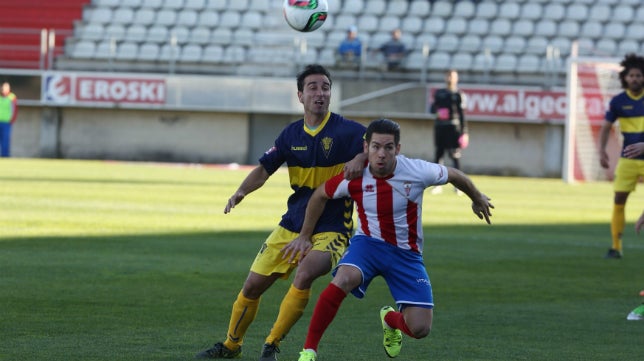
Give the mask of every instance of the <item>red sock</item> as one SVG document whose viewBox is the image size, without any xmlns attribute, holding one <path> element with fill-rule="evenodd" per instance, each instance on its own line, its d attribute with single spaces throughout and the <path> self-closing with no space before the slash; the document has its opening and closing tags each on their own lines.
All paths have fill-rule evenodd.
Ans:
<svg viewBox="0 0 644 361">
<path fill-rule="evenodd" d="M 316 304 L 309 326 L 307 335 L 304 346 L 304 349 L 312 349 L 317 351 L 318 346 L 323 334 L 334 318 L 342 302 L 346 296 L 345 292 L 334 284 L 330 283 L 321 293 Z"/>
<path fill-rule="evenodd" d="M 413 338 L 417 338 L 409 329 L 404 319 L 404 315 L 400 312 L 390 312 L 385 315 L 384 321 L 391 327 L 400 330 L 407 335 Z"/>
</svg>

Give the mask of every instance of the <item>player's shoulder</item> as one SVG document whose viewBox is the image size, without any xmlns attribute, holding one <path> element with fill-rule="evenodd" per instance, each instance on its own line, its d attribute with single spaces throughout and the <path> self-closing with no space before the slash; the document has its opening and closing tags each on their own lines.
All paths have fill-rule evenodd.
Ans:
<svg viewBox="0 0 644 361">
<path fill-rule="evenodd" d="M 330 117 L 329 122 L 345 127 L 349 129 L 352 129 L 360 131 L 366 131 L 366 127 L 362 124 L 354 120 L 346 118 L 340 114 L 332 112 Z"/>
</svg>

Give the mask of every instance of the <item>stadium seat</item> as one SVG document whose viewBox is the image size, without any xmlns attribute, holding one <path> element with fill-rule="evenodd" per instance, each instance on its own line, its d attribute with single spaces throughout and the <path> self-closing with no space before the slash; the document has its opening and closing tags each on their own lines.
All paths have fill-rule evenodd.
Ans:
<svg viewBox="0 0 644 361">
<path fill-rule="evenodd" d="M 162 9 L 157 12 L 156 20 L 155 23 L 156 25 L 167 26 L 172 26 L 176 23 L 177 13 L 173 10 L 166 9 Z"/>
<path fill-rule="evenodd" d="M 237 11 L 242 12 L 246 11 L 249 7 L 249 0 L 232 0 L 234 1 L 229 1 L 227 8 L 229 10 L 233 10 Z"/>
<path fill-rule="evenodd" d="M 492 70 L 494 66 L 495 62 L 494 56 L 487 52 L 480 52 L 474 56 L 473 60 L 472 69 L 478 71 L 487 72 Z"/>
<path fill-rule="evenodd" d="M 96 41 L 104 39 L 104 27 L 102 24 L 94 23 L 88 23 L 84 24 L 80 23 L 76 25 L 74 33 L 75 38 L 81 40 L 86 40 Z"/>
<path fill-rule="evenodd" d="M 574 20 L 568 20 L 559 24 L 559 36 L 563 36 L 572 39 L 574 39 L 578 37 L 580 33 L 580 28 L 578 22 Z M 602 24 L 595 21 L 590 21 L 585 23 L 581 27 L 581 34 L 587 37 L 594 38 L 601 36 L 602 32 Z"/>
<path fill-rule="evenodd" d="M 459 71 L 466 71 L 471 69 L 473 62 L 473 58 L 472 54 L 468 53 L 455 53 L 451 58 L 451 67 Z"/>
<path fill-rule="evenodd" d="M 408 12 L 408 16 L 417 16 L 423 18 L 429 16 L 431 7 L 429 1 L 423 0 L 412 0 L 409 5 Z"/>
<path fill-rule="evenodd" d="M 167 9 L 178 11 L 178 10 L 183 8 L 184 4 L 184 0 L 163 0 L 163 2 L 161 6 L 162 8 Z"/>
<path fill-rule="evenodd" d="M 223 61 L 224 57 L 224 50 L 222 46 L 216 45 L 208 45 L 203 49 L 202 60 L 203 62 L 214 63 L 219 63 Z"/>
<path fill-rule="evenodd" d="M 129 42 L 124 42 L 119 44 L 117 48 L 116 55 L 116 59 L 121 60 L 134 60 L 138 58 L 139 48 L 138 44 Z"/>
<path fill-rule="evenodd" d="M 482 41 L 482 45 L 483 49 L 487 49 L 489 51 L 493 54 L 497 54 L 503 50 L 504 43 L 503 38 L 497 35 L 488 35 L 484 37 Z"/>
<path fill-rule="evenodd" d="M 472 1 L 459 1 L 454 4 L 454 11 L 452 16 L 466 18 L 464 19 L 469 19 L 475 16 L 476 12 L 476 4 Z"/>
<path fill-rule="evenodd" d="M 486 35 L 489 31 L 489 22 L 487 19 L 475 18 L 468 22 L 468 26 L 467 33 L 470 34 L 482 36 Z"/>
<path fill-rule="evenodd" d="M 212 31 L 211 36 L 211 43 L 214 44 L 224 45 L 229 45 L 231 44 L 232 36 L 232 30 L 229 28 L 216 28 Z"/>
<path fill-rule="evenodd" d="M 169 44 L 165 44 L 160 47 L 160 50 L 158 60 L 161 61 L 178 61 L 181 55 L 181 46 Z"/>
<path fill-rule="evenodd" d="M 510 36 L 505 39 L 503 50 L 503 54 L 518 54 L 523 53 L 526 47 L 526 36 Z"/>
<path fill-rule="evenodd" d="M 445 32 L 458 35 L 462 35 L 466 33 L 467 29 L 467 22 L 465 18 L 461 17 L 453 17 L 448 19 L 445 26 Z"/>
<path fill-rule="evenodd" d="M 200 13 L 197 21 L 196 25 L 201 27 L 212 28 L 217 27 L 219 23 L 219 13 L 213 10 L 207 10 Z"/>
<path fill-rule="evenodd" d="M 515 2 L 503 2 L 500 4 L 498 17 L 513 20 L 519 18 L 520 14 L 520 7 L 519 3 Z"/>
<path fill-rule="evenodd" d="M 335 53 L 333 49 L 330 49 L 326 48 L 328 49 L 323 49 L 319 52 L 318 59 L 318 63 L 324 66 L 334 66 L 336 61 L 335 57 Z"/>
<path fill-rule="evenodd" d="M 113 12 L 112 9 L 105 7 L 97 7 L 95 8 L 86 8 L 83 13 L 83 18 L 85 22 L 95 24 L 101 24 L 105 25 L 111 23 L 112 21 Z"/>
<path fill-rule="evenodd" d="M 201 61 L 203 51 L 202 47 L 196 44 L 187 44 L 182 48 L 179 60 L 183 62 L 197 62 Z"/>
<path fill-rule="evenodd" d="M 357 26 L 359 32 L 373 32 L 378 30 L 379 17 L 370 14 L 366 14 L 358 18 Z M 344 33 L 346 37 L 346 28 Z"/>
<path fill-rule="evenodd" d="M 432 51 L 436 46 L 437 42 L 437 38 L 434 34 L 428 33 L 422 33 L 415 38 L 414 47 L 415 49 L 420 51 L 425 46 L 429 46 L 430 51 Z"/>
<path fill-rule="evenodd" d="M 535 31 L 534 24 L 531 20 L 527 19 L 519 19 L 513 23 L 511 34 L 516 36 L 516 35 L 524 37 L 531 36 Z"/>
<path fill-rule="evenodd" d="M 468 33 L 460 38 L 460 41 L 458 49 L 458 53 L 474 53 L 479 52 L 482 48 L 482 41 L 479 35 Z"/>
<path fill-rule="evenodd" d="M 424 32 L 433 34 L 437 36 L 443 33 L 445 28 L 445 21 L 444 19 L 439 17 L 431 16 L 424 21 Z"/>
<path fill-rule="evenodd" d="M 478 3 L 476 13 L 476 18 L 483 19 L 492 19 L 496 17 L 498 12 L 498 7 L 497 3 L 491 0 L 485 0 Z"/>
<path fill-rule="evenodd" d="M 419 70 L 424 69 L 427 65 L 427 60 L 421 51 L 412 51 L 408 56 L 406 62 L 405 67 L 410 70 Z"/>
<path fill-rule="evenodd" d="M 189 27 L 193 27 L 197 24 L 198 18 L 198 14 L 195 10 L 191 10 L 187 9 L 186 10 L 182 10 L 178 12 L 177 18 L 176 21 L 176 25 L 184 26 Z"/>
<path fill-rule="evenodd" d="M 634 22 L 627 26 L 624 36 L 626 39 L 633 40 L 640 40 L 641 42 L 642 34 L 644 34 L 644 22 Z M 642 15 L 644 16 L 644 15 L 644 11 Z M 644 17 L 643 18 L 640 19 L 644 19 Z"/>
<path fill-rule="evenodd" d="M 517 65 L 517 57 L 512 54 L 503 53 L 496 57 L 496 60 L 494 65 L 493 70 L 497 72 L 515 72 Z"/>
<path fill-rule="evenodd" d="M 345 14 L 353 14 L 355 15 L 363 13 L 364 3 L 363 5 L 363 0 L 352 0 L 350 1 L 345 1 L 342 8 L 342 13 Z"/>
<path fill-rule="evenodd" d="M 428 66 L 430 69 L 443 71 L 451 68 L 451 57 L 449 53 L 437 51 L 435 52 L 430 52 L 429 57 L 429 61 Z"/>
<path fill-rule="evenodd" d="M 611 56 L 616 52 L 618 45 L 614 39 L 604 38 L 598 40 L 595 44 L 595 48 L 599 53 L 601 55 L 607 56 Z"/>
<path fill-rule="evenodd" d="M 459 45 L 460 40 L 459 36 L 454 34 L 446 33 L 438 37 L 438 41 L 435 50 L 442 52 L 453 52 L 457 50 Z"/>
<path fill-rule="evenodd" d="M 206 8 L 209 9 L 217 10 L 222 11 L 226 10 L 228 5 L 228 0 L 208 0 L 206 4 Z"/>
<path fill-rule="evenodd" d="M 73 58 L 85 59 L 89 59 L 94 57 L 95 47 L 95 42 L 88 40 L 82 40 L 75 43 L 72 48 L 69 55 Z"/>
<path fill-rule="evenodd" d="M 541 62 L 540 57 L 534 54 L 524 54 L 519 57 L 517 65 L 516 70 L 520 72 L 537 73 L 541 71 Z"/>
<path fill-rule="evenodd" d="M 350 26 L 356 25 L 357 23 L 356 17 L 354 15 L 346 14 L 343 13 L 336 17 L 333 29 L 345 32 L 345 35 L 347 30 Z"/>
<path fill-rule="evenodd" d="M 124 40 L 129 42 L 140 43 L 145 41 L 147 34 L 147 29 L 144 25 L 134 24 L 127 27 L 125 36 Z"/>
<path fill-rule="evenodd" d="M 241 24 L 241 14 L 237 11 L 228 10 L 221 13 L 219 24 L 219 27 L 224 27 L 233 29 L 239 27 Z"/>
<path fill-rule="evenodd" d="M 566 37 L 556 37 L 550 40 L 550 45 L 557 48 L 559 51 L 561 56 L 564 57 L 568 56 L 570 54 L 571 46 L 571 42 L 570 38 Z"/>
<path fill-rule="evenodd" d="M 161 8 L 163 4 L 163 0 L 141 0 L 141 7 L 153 9 L 156 9 L 154 10 Z"/>
<path fill-rule="evenodd" d="M 164 26 L 153 26 L 148 29 L 147 35 L 146 42 L 151 43 L 164 43 L 168 41 L 169 37 L 168 28 Z"/>
<path fill-rule="evenodd" d="M 235 30 L 232 34 L 232 43 L 234 44 L 251 47 L 255 42 L 255 32 L 248 28 L 240 28 Z"/>
<path fill-rule="evenodd" d="M 452 2 L 445 0 L 438 0 L 433 2 L 430 14 L 433 17 L 444 18 L 448 18 L 453 15 L 452 8 Z"/>
<path fill-rule="evenodd" d="M 388 16 L 383 16 L 380 21 L 378 29 L 379 31 L 390 32 L 398 28 L 400 28 L 400 18 L 396 16 L 390 16 L 386 15 Z"/>
<path fill-rule="evenodd" d="M 270 1 L 256 0 L 250 0 L 249 3 L 248 10 L 253 11 L 264 13 L 268 12 L 270 8 Z M 330 10 L 333 9 L 332 5 L 334 5 L 332 1 L 327 2 L 329 3 Z"/>
<path fill-rule="evenodd" d="M 106 25 L 104 34 L 106 39 L 112 39 L 116 41 L 120 41 L 124 39 L 126 31 L 125 26 L 124 26 L 120 24 L 111 24 L 107 26 Z"/>
<path fill-rule="evenodd" d="M 401 29 L 404 34 L 417 34 L 421 32 L 423 28 L 423 21 L 421 17 L 412 15 L 408 15 L 402 22 L 402 26 Z"/>
<path fill-rule="evenodd" d="M 112 41 L 108 40 L 104 40 L 97 43 L 94 55 L 95 58 L 100 59 L 109 59 L 114 57 L 116 52 L 116 43 Z"/>
<path fill-rule="evenodd" d="M 178 44 L 183 44 L 187 43 L 190 39 L 189 37 L 190 35 L 190 31 L 187 27 L 183 26 L 176 26 L 169 29 L 169 33 L 172 40 L 174 38 Z"/>
<path fill-rule="evenodd" d="M 199 11 L 203 10 L 206 6 L 206 0 L 185 0 L 185 2 L 183 8 L 186 9 L 192 10 Z"/>
<path fill-rule="evenodd" d="M 564 19 L 566 13 L 566 9 L 564 5 L 559 3 L 548 3 L 543 10 L 543 18 L 546 19 L 556 21 L 560 21 Z"/>
<path fill-rule="evenodd" d="M 604 26 L 603 37 L 605 37 L 611 39 L 620 39 L 625 37 L 625 27 L 623 23 L 615 22 L 609 22 Z"/>
<path fill-rule="evenodd" d="M 633 16 L 635 12 L 632 6 L 625 4 L 621 4 L 614 8 L 611 17 L 611 22 L 618 23 L 628 23 L 633 20 Z M 642 7 L 641 1 L 638 5 L 638 9 Z M 639 19 L 640 21 L 644 20 L 644 19 Z"/>
<path fill-rule="evenodd" d="M 130 8 L 125 7 L 122 7 L 114 9 L 112 19 L 112 23 L 128 25 L 132 23 L 134 19 L 134 11 Z"/>
<path fill-rule="evenodd" d="M 211 32 L 208 28 L 199 26 L 191 29 L 189 39 L 190 37 L 190 42 L 201 45 L 207 45 L 210 41 Z"/>
<path fill-rule="evenodd" d="M 640 46 L 639 42 L 633 39 L 625 39 L 621 41 L 620 40 L 618 47 L 618 51 L 617 51 L 619 54 L 638 53 L 640 52 Z"/>
<path fill-rule="evenodd" d="M 588 13 L 588 8 L 585 4 L 575 3 L 571 3 L 566 10 L 566 18 L 572 20 L 583 21 L 587 19 L 589 14 Z"/>
<path fill-rule="evenodd" d="M 224 49 L 224 62 L 228 63 L 237 64 L 242 63 L 246 61 L 246 49 L 242 46 L 230 45 Z"/>
<path fill-rule="evenodd" d="M 557 25 L 554 20 L 547 19 L 538 21 L 535 25 L 535 29 L 534 34 L 539 36 L 550 37 L 557 35 Z"/>
<path fill-rule="evenodd" d="M 158 44 L 152 43 L 144 43 L 140 45 L 138 59 L 144 61 L 156 61 L 158 58 L 160 50 Z"/>
<path fill-rule="evenodd" d="M 142 5 L 143 0 L 117 0 L 118 6 L 130 7 L 131 8 L 135 9 L 141 7 Z"/>
<path fill-rule="evenodd" d="M 521 5 L 520 16 L 521 19 L 538 20 L 542 18 L 542 14 L 543 10 L 542 5 L 536 2 L 526 2 Z"/>
<path fill-rule="evenodd" d="M 387 7 L 387 2 L 384 0 L 369 0 L 369 6 L 365 7 L 363 11 L 364 11 L 364 14 L 379 16 L 385 15 Z"/>
<path fill-rule="evenodd" d="M 263 17 L 261 13 L 256 11 L 247 11 L 242 14 L 241 21 L 241 25 L 245 28 L 256 30 L 262 29 L 263 25 Z"/>
<path fill-rule="evenodd" d="M 306 41 L 307 46 L 310 50 L 311 47 L 317 48 L 321 48 L 327 45 L 326 33 L 321 31 L 316 31 L 308 33 L 301 33 L 301 39 Z"/>
<path fill-rule="evenodd" d="M 388 3 L 388 5 L 385 14 L 400 17 L 404 16 L 407 12 L 409 1 L 407 0 L 390 0 L 386 2 Z M 369 0 L 369 4 L 370 3 L 374 0 Z"/>
<path fill-rule="evenodd" d="M 512 28 L 512 23 L 510 20 L 503 18 L 499 18 L 492 21 L 490 25 L 490 35 L 506 36 L 510 35 Z"/>
<path fill-rule="evenodd" d="M 610 5 L 598 3 L 591 6 L 589 11 L 589 15 L 588 19 L 592 21 L 605 22 L 609 20 L 611 16 L 611 9 Z"/>
<path fill-rule="evenodd" d="M 540 54 L 542 55 L 546 53 L 546 49 L 549 43 L 546 37 L 536 35 L 529 38 L 526 43 L 525 50 L 526 53 L 535 54 Z"/>
<path fill-rule="evenodd" d="M 156 14 L 154 10 L 147 8 L 141 8 L 137 9 L 134 15 L 133 23 L 145 26 L 150 26 L 154 24 L 156 19 Z"/>
</svg>

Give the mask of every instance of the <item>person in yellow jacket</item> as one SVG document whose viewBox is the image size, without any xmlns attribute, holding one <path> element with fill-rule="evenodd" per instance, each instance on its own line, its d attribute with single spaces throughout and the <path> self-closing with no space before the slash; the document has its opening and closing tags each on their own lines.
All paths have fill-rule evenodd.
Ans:
<svg viewBox="0 0 644 361">
<path fill-rule="evenodd" d="M 0 157 L 10 157 L 10 146 L 12 126 L 16 119 L 17 115 L 17 98 L 15 94 L 11 92 L 10 84 L 7 82 L 3 82 L 0 91 Z"/>
</svg>

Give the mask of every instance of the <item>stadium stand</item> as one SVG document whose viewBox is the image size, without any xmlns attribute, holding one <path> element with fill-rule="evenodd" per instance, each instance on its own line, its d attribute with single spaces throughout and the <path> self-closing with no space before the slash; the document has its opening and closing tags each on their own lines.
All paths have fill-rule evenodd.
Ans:
<svg viewBox="0 0 644 361">
<path fill-rule="evenodd" d="M 388 39 L 390 30 L 401 28 L 410 52 L 404 68 L 386 76 L 415 79 L 421 70 L 442 79 L 443 68 L 452 65 L 468 75 L 504 74 L 513 76 L 515 82 L 539 80 L 545 69 L 564 75 L 564 67 L 544 66 L 546 61 L 563 64 L 561 59 L 547 59 L 546 54 L 568 56 L 573 42 L 578 40 L 580 55 L 611 56 L 618 53 L 642 51 L 641 35 L 644 30 L 644 9 L 639 0 L 556 0 L 551 1 L 499 0 L 329 0 L 330 12 L 326 25 L 310 34 L 293 32 L 282 19 L 281 1 L 244 0 L 66 0 L 50 1 L 24 0 L 8 4 L 0 15 L 0 45 L 3 52 L 0 66 L 38 67 L 41 28 L 56 29 L 57 51 L 54 67 L 58 69 L 168 71 L 171 62 L 176 72 L 273 74 L 284 72 L 277 67 L 295 62 L 318 61 L 332 68 L 335 64 L 335 51 L 349 26 L 358 25 L 360 38 L 367 47 L 375 48 Z M 361 75 L 383 77 L 382 69 L 374 52 L 367 52 Z M 346 76 L 356 76 L 353 69 Z"/>
</svg>

